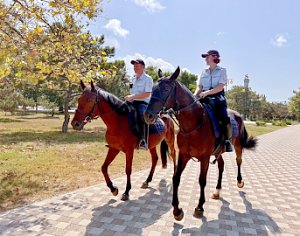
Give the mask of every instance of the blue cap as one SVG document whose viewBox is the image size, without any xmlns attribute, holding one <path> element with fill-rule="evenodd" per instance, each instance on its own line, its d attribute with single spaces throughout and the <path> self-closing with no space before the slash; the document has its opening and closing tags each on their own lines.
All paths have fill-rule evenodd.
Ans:
<svg viewBox="0 0 300 236">
<path fill-rule="evenodd" d="M 209 50 L 207 53 L 203 54 L 201 54 L 202 58 L 204 58 L 210 55 L 220 57 L 220 55 L 218 51 L 216 50 Z"/>
</svg>

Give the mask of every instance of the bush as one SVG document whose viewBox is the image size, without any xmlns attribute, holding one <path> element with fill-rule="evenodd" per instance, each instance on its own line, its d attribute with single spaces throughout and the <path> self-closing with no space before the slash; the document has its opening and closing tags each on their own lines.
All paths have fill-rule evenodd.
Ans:
<svg viewBox="0 0 300 236">
<path fill-rule="evenodd" d="M 256 121 L 256 125 L 259 126 L 266 126 L 266 122 L 264 121 Z"/>
<path fill-rule="evenodd" d="M 286 121 L 282 121 L 278 120 L 276 121 L 274 121 L 273 120 L 272 125 L 277 126 L 287 126 L 287 125 Z"/>
</svg>

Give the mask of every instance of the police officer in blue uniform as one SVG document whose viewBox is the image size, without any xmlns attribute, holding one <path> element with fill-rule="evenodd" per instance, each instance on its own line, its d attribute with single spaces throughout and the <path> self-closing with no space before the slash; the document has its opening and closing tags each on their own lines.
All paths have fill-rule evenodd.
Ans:
<svg viewBox="0 0 300 236">
<path fill-rule="evenodd" d="M 138 59 L 136 60 L 132 60 L 131 63 L 134 67 L 135 74 L 132 79 L 132 86 L 130 90 L 130 95 L 125 96 L 125 100 L 129 102 L 132 102 L 135 107 L 138 111 L 143 124 L 142 132 L 139 143 L 139 148 L 144 149 L 148 149 L 148 126 L 145 122 L 143 116 L 148 104 L 149 103 L 153 86 L 153 80 L 150 76 L 145 73 L 145 64 L 143 60 L 142 59 Z"/>
<path fill-rule="evenodd" d="M 224 135 L 226 151 L 228 152 L 232 152 L 232 145 L 230 141 L 232 134 L 231 126 L 227 111 L 227 104 L 224 91 L 224 87 L 227 83 L 227 74 L 226 69 L 217 65 L 220 63 L 220 53 L 216 50 L 209 50 L 208 52 L 201 55 L 206 60 L 206 64 L 210 67 L 202 71 L 200 78 L 196 81 L 197 86 L 194 95 L 200 98 L 205 102 L 210 103 L 210 98 L 212 98 L 215 107 L 214 107 L 218 119 L 221 120 L 222 127 L 222 131 Z"/>
</svg>

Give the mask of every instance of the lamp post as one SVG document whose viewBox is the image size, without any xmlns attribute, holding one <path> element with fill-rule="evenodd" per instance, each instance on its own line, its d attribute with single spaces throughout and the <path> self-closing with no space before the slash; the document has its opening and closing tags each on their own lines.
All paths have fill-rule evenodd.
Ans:
<svg viewBox="0 0 300 236">
<path fill-rule="evenodd" d="M 247 102 L 248 98 L 248 94 L 249 82 L 249 80 L 250 82 L 249 77 L 247 73 L 244 78 L 244 88 L 245 92 L 244 105 L 244 120 L 248 119 L 247 118 L 248 100 Z"/>
<path fill-rule="evenodd" d="M 229 84 L 233 84 L 233 79 L 227 79 L 227 81 L 225 87 L 225 93 L 227 97 L 228 89 Z"/>
</svg>

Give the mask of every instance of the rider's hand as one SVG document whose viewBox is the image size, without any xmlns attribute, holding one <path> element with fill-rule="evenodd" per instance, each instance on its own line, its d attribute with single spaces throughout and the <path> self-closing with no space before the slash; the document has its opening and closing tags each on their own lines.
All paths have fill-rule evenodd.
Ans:
<svg viewBox="0 0 300 236">
<path fill-rule="evenodd" d="M 204 98 L 208 95 L 208 91 L 204 91 L 206 92 L 201 92 L 199 95 L 200 98 Z"/>
<path fill-rule="evenodd" d="M 125 95 L 125 100 L 129 102 L 132 102 L 134 98 L 134 95 L 127 95 L 126 97 Z"/>
</svg>

